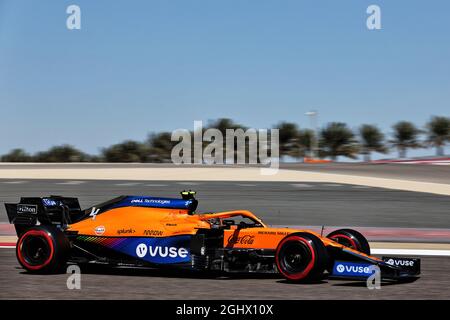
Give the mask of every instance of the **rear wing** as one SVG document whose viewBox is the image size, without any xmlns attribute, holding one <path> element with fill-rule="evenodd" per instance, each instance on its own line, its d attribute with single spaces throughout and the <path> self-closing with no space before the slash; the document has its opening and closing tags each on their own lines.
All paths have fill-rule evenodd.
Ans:
<svg viewBox="0 0 450 320">
<path fill-rule="evenodd" d="M 15 225 L 18 235 L 28 228 L 37 224 L 66 226 L 79 216 L 83 214 L 80 207 L 79 202 L 77 198 L 73 198 L 57 196 L 52 196 L 46 197 L 22 197 L 19 203 L 6 203 L 5 205 L 8 217 L 10 223 Z"/>
</svg>

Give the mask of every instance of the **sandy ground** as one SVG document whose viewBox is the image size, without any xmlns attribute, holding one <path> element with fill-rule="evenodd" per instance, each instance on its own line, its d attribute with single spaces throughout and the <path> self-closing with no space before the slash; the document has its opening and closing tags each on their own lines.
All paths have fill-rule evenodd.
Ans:
<svg viewBox="0 0 450 320">
<path fill-rule="evenodd" d="M 274 174 L 266 174 L 259 168 L 213 168 L 209 167 L 195 168 L 190 167 L 162 168 L 104 168 L 98 167 L 84 168 L 21 169 L 17 170 L 3 166 L 0 170 L 0 178 L 7 179 L 58 179 L 131 180 L 152 180 L 165 181 L 169 180 L 186 181 L 265 181 L 312 182 L 324 182 L 349 184 L 409 191 L 430 193 L 444 195 L 450 195 L 450 184 L 373 177 L 305 171 L 281 169 Z"/>
</svg>

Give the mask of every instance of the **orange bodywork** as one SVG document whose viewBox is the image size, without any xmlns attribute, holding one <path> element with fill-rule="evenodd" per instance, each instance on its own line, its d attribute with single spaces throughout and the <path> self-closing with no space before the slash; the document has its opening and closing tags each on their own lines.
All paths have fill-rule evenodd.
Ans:
<svg viewBox="0 0 450 320">
<path fill-rule="evenodd" d="M 160 208 L 136 207 L 121 207 L 112 209 L 95 216 L 70 225 L 68 231 L 76 231 L 78 235 L 112 237 L 168 237 L 180 235 L 195 235 L 199 229 L 212 229 L 210 221 L 214 219 L 225 219 L 240 216 L 248 218 L 258 223 L 262 227 L 242 228 L 232 226 L 224 231 L 224 248 L 249 249 L 276 249 L 281 240 L 288 235 L 297 232 L 306 232 L 314 235 L 321 239 L 325 246 L 331 246 L 343 248 L 354 253 L 378 260 L 378 258 L 365 255 L 358 251 L 351 249 L 309 230 L 304 230 L 285 228 L 271 228 L 265 225 L 259 218 L 249 211 L 245 210 L 240 210 L 206 214 L 189 214 L 187 210 Z"/>
<path fill-rule="evenodd" d="M 109 210 L 92 218 L 86 219 L 71 225 L 68 230 L 73 231 L 77 231 L 81 235 L 100 236 L 154 237 L 166 237 L 170 236 L 195 234 L 199 228 L 210 228 L 209 223 L 200 219 L 198 215 L 189 215 L 187 210 L 159 208 L 137 207 L 122 207 Z"/>
</svg>

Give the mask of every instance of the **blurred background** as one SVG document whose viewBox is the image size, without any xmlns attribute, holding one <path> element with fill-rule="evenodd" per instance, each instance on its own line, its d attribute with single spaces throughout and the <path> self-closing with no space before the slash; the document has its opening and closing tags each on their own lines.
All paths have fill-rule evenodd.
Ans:
<svg viewBox="0 0 450 320">
<path fill-rule="evenodd" d="M 0 96 L 2 115 L 0 147 L 3 162 L 77 162 L 81 161 L 132 162 L 169 162 L 171 149 L 176 142 L 169 141 L 171 132 L 179 128 L 192 129 L 194 120 L 202 120 L 207 126 L 224 130 L 228 128 L 280 128 L 280 149 L 283 161 L 302 161 L 313 156 L 336 161 L 368 161 L 376 159 L 443 157 L 449 139 L 450 63 L 448 59 L 450 52 L 448 14 L 450 7 L 448 1 L 434 1 L 432 5 L 419 1 L 375 1 L 381 11 L 381 30 L 369 30 L 365 24 L 369 16 L 366 11 L 373 1 L 358 0 L 342 1 L 249 1 L 163 0 L 143 1 L 48 1 L 36 3 L 20 0 L 0 0 Z M 73 3 L 80 8 L 81 29 L 68 30 L 66 23 L 70 15 L 65 11 Z"/>
<path fill-rule="evenodd" d="M 17 203 L 20 196 L 62 195 L 78 198 L 85 209 L 122 194 L 176 197 L 181 190 L 198 190 L 199 212 L 249 209 L 271 225 L 305 228 L 321 232 L 350 226 L 365 234 L 377 254 L 402 255 L 422 256 L 423 277 L 417 282 L 383 286 L 383 290 L 373 290 L 343 281 L 297 286 L 275 279 L 248 278 L 235 281 L 132 272 L 83 273 L 83 290 L 66 290 L 66 274 L 51 276 L 33 276 L 20 269 L 15 256 L 16 234 L 1 204 L 0 213 L 0 299 L 241 299 L 449 299 L 450 237 L 450 166 L 450 46 L 449 1 L 329 0 L 94 0 L 0 0 L 0 203 Z M 227 129 L 279 129 L 280 169 L 276 175 L 262 175 L 260 168 L 233 166 L 175 168 L 171 163 L 172 148 L 179 142 L 170 139 L 176 129 L 194 130 L 194 120 L 203 122 L 203 131 L 216 127 L 224 136 Z M 378 5 L 380 29 L 371 30 L 367 25 L 370 5 Z M 80 27 L 68 28 L 76 17 Z"/>
</svg>

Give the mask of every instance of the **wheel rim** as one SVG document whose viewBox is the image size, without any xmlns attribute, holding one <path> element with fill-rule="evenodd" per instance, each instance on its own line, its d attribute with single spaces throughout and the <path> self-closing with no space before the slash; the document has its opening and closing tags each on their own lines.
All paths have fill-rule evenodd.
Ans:
<svg viewBox="0 0 450 320">
<path fill-rule="evenodd" d="M 17 255 L 19 260 L 23 266 L 27 269 L 34 270 L 38 270 L 43 268 L 48 265 L 51 261 L 53 257 L 54 253 L 54 248 L 52 240 L 50 236 L 45 231 L 41 230 L 30 230 L 21 237 L 17 246 Z"/>
<path fill-rule="evenodd" d="M 36 236 L 34 237 L 27 237 L 23 242 L 22 247 L 22 251 L 24 259 L 29 265 L 35 266 L 44 264 L 47 259 L 49 258 L 50 254 L 50 247 L 46 239 L 40 236 Z"/>
<path fill-rule="evenodd" d="M 307 247 L 303 243 L 296 241 L 291 241 L 286 243 L 282 254 L 282 262 L 287 272 L 292 273 L 297 273 L 303 271 L 306 267 L 311 259 L 311 255 Z"/>
<path fill-rule="evenodd" d="M 338 234 L 331 236 L 330 239 L 340 244 L 353 249 L 355 250 L 359 250 L 359 246 L 355 239 L 354 239 L 351 237 L 341 234 Z"/>
<path fill-rule="evenodd" d="M 279 245 L 276 255 L 276 263 L 280 273 L 290 280 L 300 280 L 306 278 L 314 266 L 316 258 L 314 250 L 308 240 L 298 236 L 292 236 L 282 241 Z"/>
</svg>

